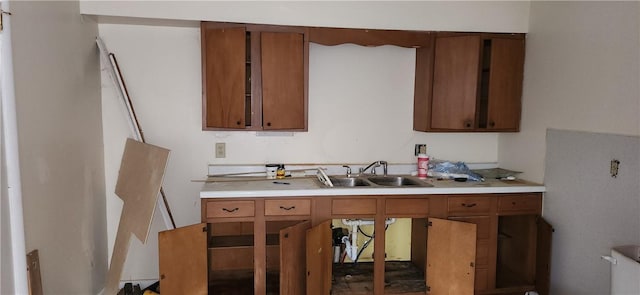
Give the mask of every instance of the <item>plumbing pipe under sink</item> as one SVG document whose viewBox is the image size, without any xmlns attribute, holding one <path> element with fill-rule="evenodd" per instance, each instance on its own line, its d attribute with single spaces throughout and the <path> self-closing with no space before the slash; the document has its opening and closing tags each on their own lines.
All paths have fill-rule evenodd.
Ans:
<svg viewBox="0 0 640 295">
<path fill-rule="evenodd" d="M 374 225 L 374 220 L 352 219 L 342 219 L 341 221 L 344 225 L 351 226 L 351 237 L 347 236 L 342 236 L 342 243 L 345 244 L 345 253 L 352 261 L 356 262 L 358 257 L 358 247 L 357 243 L 358 233 L 358 227 L 362 225 Z M 394 218 L 387 218 L 385 221 L 385 226 L 395 223 L 396 219 Z"/>
</svg>

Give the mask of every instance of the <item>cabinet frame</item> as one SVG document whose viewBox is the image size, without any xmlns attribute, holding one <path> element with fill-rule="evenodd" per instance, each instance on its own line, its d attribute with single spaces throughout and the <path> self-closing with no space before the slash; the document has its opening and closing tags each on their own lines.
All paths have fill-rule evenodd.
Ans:
<svg viewBox="0 0 640 295">
<path fill-rule="evenodd" d="M 202 129 L 217 131 L 308 131 L 308 70 L 309 44 L 308 29 L 304 27 L 211 22 L 201 22 L 202 86 Z M 214 53 L 218 43 L 226 44 L 229 48 L 236 48 L 228 54 L 234 57 L 233 61 L 227 62 L 222 58 L 221 66 L 233 69 L 234 76 L 229 78 L 223 75 L 216 75 L 214 62 L 218 61 Z M 279 67 L 263 67 L 263 33 L 278 37 L 267 39 L 265 50 L 270 50 L 270 55 L 277 59 L 273 62 L 278 62 L 278 58 L 286 60 L 290 67 L 286 72 L 278 73 Z M 207 36 L 213 31 L 238 30 L 244 29 L 245 37 L 241 39 L 236 36 L 228 45 L 223 37 L 221 42 L 211 43 Z M 270 109 L 262 109 L 266 105 L 263 88 L 263 81 L 265 77 L 276 84 L 270 83 L 269 100 Z M 299 42 L 299 46 L 282 44 L 276 42 Z M 299 56 L 300 60 L 296 61 L 290 60 L 291 55 Z M 270 122 L 263 122 L 265 110 Z M 221 93 L 228 93 L 231 97 L 222 97 Z M 280 36 L 292 36 L 289 41 Z M 240 62 L 238 56 L 244 55 L 244 60 Z M 293 79 L 298 81 L 289 83 L 282 83 Z M 287 48 L 296 50 L 289 53 Z M 295 110 L 290 109 L 292 105 L 296 106 Z M 248 101 L 250 106 L 245 105 Z"/>
<path fill-rule="evenodd" d="M 548 293 L 550 250 L 551 246 L 550 237 L 553 228 L 540 217 L 542 193 L 512 193 L 508 194 L 415 195 L 375 195 L 283 197 L 227 198 L 201 199 L 202 209 L 201 221 L 205 224 L 239 224 L 218 229 L 216 235 L 252 235 L 253 245 L 254 289 L 256 294 L 265 294 L 267 286 L 266 276 L 269 265 L 274 265 L 274 260 L 268 261 L 267 256 L 272 247 L 266 234 L 278 229 L 280 233 L 280 260 L 284 251 L 295 261 L 302 253 L 291 253 L 297 250 L 306 252 L 307 268 L 292 263 L 286 271 L 280 261 L 280 274 L 289 277 L 286 273 L 304 270 L 309 271 L 314 267 L 321 267 L 312 273 L 317 280 L 307 284 L 307 294 L 328 294 L 331 289 L 332 250 L 330 220 L 337 218 L 360 217 L 375 218 L 373 281 L 374 294 L 383 294 L 385 290 L 384 278 L 385 272 L 385 219 L 390 217 L 414 219 L 411 230 L 413 239 L 426 239 L 425 243 L 421 242 L 411 246 L 411 259 L 416 266 L 426 261 L 429 250 L 418 249 L 430 242 L 424 222 L 431 218 L 465 220 L 489 219 L 489 230 L 484 226 L 478 229 L 479 237 L 474 247 L 488 247 L 488 258 L 488 267 L 476 271 L 476 277 L 487 280 L 474 285 L 474 294 L 498 294 L 508 292 L 523 292 L 535 289 L 543 295 Z M 523 262 L 527 269 L 525 275 L 530 279 L 535 278 L 535 284 L 515 285 L 496 288 L 497 238 L 500 217 L 511 218 L 527 218 L 528 236 L 536 233 L 537 237 L 524 238 L 535 244 L 531 248 L 515 251 L 516 256 L 527 251 L 538 259 Z M 255 212 L 249 216 L 219 216 L 206 212 L 221 206 L 206 206 L 209 201 L 233 206 L 239 201 L 253 203 Z M 276 215 L 264 205 L 267 201 L 288 206 L 304 204 L 299 214 L 307 213 L 310 215 Z M 180 253 L 198 252 L 200 256 L 208 251 L 208 242 L 197 242 L 203 230 L 195 230 L 192 242 L 187 241 L 190 237 L 181 237 L 191 248 L 187 251 L 174 251 Z M 482 200 L 491 204 L 489 211 L 461 211 L 457 205 L 468 200 L 475 201 Z M 297 294 L 303 286 L 298 280 L 281 285 L 283 294 Z M 375 214 L 371 207 L 333 210 L 334 201 L 340 205 L 375 204 Z M 324 226 L 313 241 L 308 234 L 320 224 Z M 282 238 L 292 237 L 291 246 L 283 246 Z M 180 233 L 180 230 L 170 230 L 162 234 Z M 421 210 L 409 206 L 414 200 Z M 213 233 L 208 226 L 207 241 Z M 202 243 L 201 250 L 195 249 L 198 243 Z M 401 208 L 412 208 L 404 214 Z M 306 240 L 301 235 L 306 231 Z M 175 258 L 168 261 L 183 261 Z M 531 223 L 535 219 L 537 226 Z M 501 208 L 497 203 L 504 203 Z M 305 204 L 310 204 L 308 211 Z M 517 241 L 514 245 L 523 244 Z"/>
<path fill-rule="evenodd" d="M 416 53 L 416 78 L 414 100 L 414 130 L 426 132 L 518 132 L 520 123 L 522 87 L 524 64 L 525 34 L 497 33 L 470 33 L 440 32 L 434 37 L 433 46 L 420 49 Z M 485 40 L 497 48 L 491 52 L 485 52 Z M 489 63 L 488 72 L 483 73 L 483 62 Z M 461 60 L 461 55 L 467 58 Z"/>
</svg>

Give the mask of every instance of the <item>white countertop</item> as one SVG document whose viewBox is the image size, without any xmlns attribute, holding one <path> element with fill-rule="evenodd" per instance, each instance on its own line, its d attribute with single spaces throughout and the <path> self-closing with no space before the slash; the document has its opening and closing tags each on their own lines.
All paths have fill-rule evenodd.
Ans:
<svg viewBox="0 0 640 295">
<path fill-rule="evenodd" d="M 341 187 L 326 187 L 314 177 L 305 177 L 303 178 L 288 178 L 279 180 L 233 179 L 226 179 L 214 182 L 208 182 L 203 185 L 200 194 L 201 198 L 275 197 L 312 196 L 370 195 L 392 195 L 396 194 L 409 195 L 448 194 L 476 194 L 545 192 L 545 185 L 533 183 L 522 180 L 488 180 L 484 182 L 456 182 L 452 180 L 442 180 L 428 179 L 424 181 L 433 185 L 433 187 Z M 289 184 L 273 183 L 280 182 Z"/>
</svg>

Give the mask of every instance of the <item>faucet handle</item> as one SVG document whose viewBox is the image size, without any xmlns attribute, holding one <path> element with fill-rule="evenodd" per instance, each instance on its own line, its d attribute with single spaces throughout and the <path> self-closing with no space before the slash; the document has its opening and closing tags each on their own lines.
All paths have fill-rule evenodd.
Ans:
<svg viewBox="0 0 640 295">
<path fill-rule="evenodd" d="M 383 166 L 383 170 L 384 176 L 387 176 L 388 170 L 388 162 L 386 161 L 379 161 L 379 163 Z"/>
<path fill-rule="evenodd" d="M 342 167 L 346 168 L 346 175 L 347 177 L 351 177 L 352 171 L 351 172 L 351 167 L 347 165 L 342 165 Z"/>
</svg>

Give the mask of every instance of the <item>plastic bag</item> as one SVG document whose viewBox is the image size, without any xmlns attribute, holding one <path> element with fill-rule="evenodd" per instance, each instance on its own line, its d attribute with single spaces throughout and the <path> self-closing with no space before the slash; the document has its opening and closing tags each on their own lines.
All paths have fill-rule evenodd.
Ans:
<svg viewBox="0 0 640 295">
<path fill-rule="evenodd" d="M 464 162 L 454 162 L 439 160 L 431 160 L 428 165 L 428 170 L 427 174 L 429 177 L 445 179 L 465 178 L 471 181 L 484 181 L 481 175 L 476 173 L 472 172 Z"/>
</svg>

